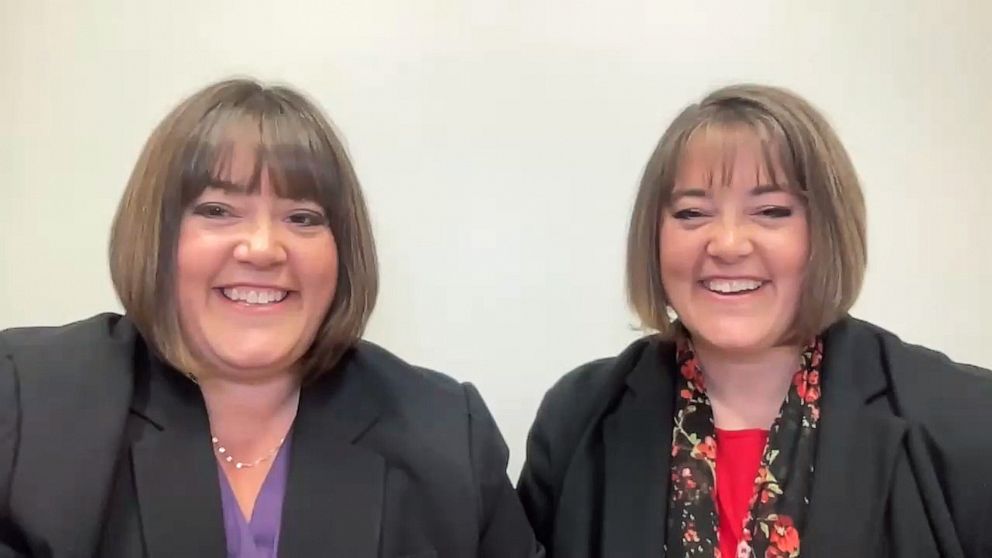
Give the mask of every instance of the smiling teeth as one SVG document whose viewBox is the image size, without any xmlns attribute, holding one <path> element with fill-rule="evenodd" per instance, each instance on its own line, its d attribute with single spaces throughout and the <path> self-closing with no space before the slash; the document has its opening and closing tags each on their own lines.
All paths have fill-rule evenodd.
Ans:
<svg viewBox="0 0 992 558">
<path fill-rule="evenodd" d="M 762 285 L 762 281 L 750 280 L 711 280 L 704 282 L 704 286 L 711 291 L 727 294 L 731 294 L 756 290 Z"/>
<path fill-rule="evenodd" d="M 225 288 L 221 290 L 225 297 L 232 301 L 243 302 L 250 304 L 264 304 L 277 303 L 285 299 L 288 293 L 287 291 L 270 289 L 230 288 Z"/>
</svg>

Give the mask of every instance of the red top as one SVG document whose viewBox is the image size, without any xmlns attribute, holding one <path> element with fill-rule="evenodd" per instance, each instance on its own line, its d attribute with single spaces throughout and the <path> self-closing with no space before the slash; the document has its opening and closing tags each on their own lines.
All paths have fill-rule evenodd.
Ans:
<svg viewBox="0 0 992 558">
<path fill-rule="evenodd" d="M 742 536 L 743 525 L 754 490 L 756 478 L 768 435 L 768 430 L 754 429 L 731 431 L 716 429 L 717 444 L 716 463 L 716 480 L 715 495 L 719 520 L 719 536 L 721 555 L 725 558 L 734 558 L 736 554 L 736 547 Z"/>
</svg>

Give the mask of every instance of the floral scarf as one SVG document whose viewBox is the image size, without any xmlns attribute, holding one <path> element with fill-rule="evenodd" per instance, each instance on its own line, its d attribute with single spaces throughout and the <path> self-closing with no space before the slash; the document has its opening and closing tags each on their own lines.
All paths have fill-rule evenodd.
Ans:
<svg viewBox="0 0 992 558">
<path fill-rule="evenodd" d="M 743 528 L 743 535 L 735 556 L 722 558 L 794 558 L 800 556 L 800 536 L 804 527 L 813 472 L 821 391 L 820 374 L 823 347 L 821 339 L 817 338 L 803 349 L 800 365 L 777 418 L 771 427 Z M 688 339 L 679 342 L 677 356 L 680 373 L 673 435 L 670 502 L 666 556 L 721 558 L 718 538 L 718 516 L 714 494 L 716 457 L 716 440 L 712 409 L 705 390 L 704 375 Z"/>
</svg>

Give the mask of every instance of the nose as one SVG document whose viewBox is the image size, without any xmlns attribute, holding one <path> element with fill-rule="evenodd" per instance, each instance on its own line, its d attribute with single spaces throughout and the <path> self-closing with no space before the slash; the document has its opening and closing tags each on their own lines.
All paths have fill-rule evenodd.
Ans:
<svg viewBox="0 0 992 558">
<path fill-rule="evenodd" d="M 260 218 L 251 223 L 244 238 L 237 246 L 234 254 L 236 259 L 241 262 L 264 268 L 275 266 L 285 262 L 287 255 L 284 245 L 279 239 L 278 228 L 267 218 Z"/>
<path fill-rule="evenodd" d="M 707 244 L 707 253 L 711 257 L 728 262 L 734 262 L 749 256 L 753 251 L 753 245 L 747 228 L 732 218 L 725 218 L 713 224 L 713 232 Z"/>
</svg>

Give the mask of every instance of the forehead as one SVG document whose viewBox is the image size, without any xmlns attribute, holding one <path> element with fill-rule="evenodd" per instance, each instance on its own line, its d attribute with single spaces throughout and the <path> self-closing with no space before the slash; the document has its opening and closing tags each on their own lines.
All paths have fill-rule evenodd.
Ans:
<svg viewBox="0 0 992 558">
<path fill-rule="evenodd" d="M 264 183 L 278 197 L 312 200 L 327 206 L 331 203 L 337 183 L 337 161 L 329 150 L 316 147 L 319 143 L 311 140 L 312 131 L 304 129 L 301 122 L 271 122 L 261 115 L 233 114 L 206 122 L 201 132 L 190 139 L 187 152 L 191 154 L 184 166 L 183 187 L 184 202 L 188 203 L 197 198 L 207 186 L 219 186 L 227 190 L 252 194 L 260 192 Z M 274 131 L 298 128 L 293 135 Z"/>
<path fill-rule="evenodd" d="M 782 164 L 778 146 L 764 134 L 751 127 L 743 125 L 730 126 L 704 125 L 692 132 L 685 143 L 677 160 L 674 188 L 709 188 L 715 185 L 727 187 L 743 187 L 748 188 L 761 184 L 772 184 L 784 187 L 790 185 L 789 174 Z"/>
<path fill-rule="evenodd" d="M 242 128 L 233 130 L 220 139 L 216 146 L 212 173 L 215 178 L 233 182 L 242 182 L 246 184 L 260 171 L 259 167 L 264 167 L 264 149 L 259 134 Z"/>
</svg>

